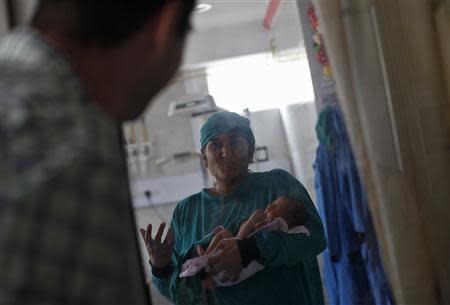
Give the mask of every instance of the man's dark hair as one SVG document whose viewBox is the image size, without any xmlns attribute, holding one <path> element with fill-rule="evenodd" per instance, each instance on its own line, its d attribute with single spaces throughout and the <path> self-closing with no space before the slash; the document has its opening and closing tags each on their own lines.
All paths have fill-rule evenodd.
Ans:
<svg viewBox="0 0 450 305">
<path fill-rule="evenodd" d="M 173 0 L 40 0 L 39 5 L 32 23 L 36 25 L 48 23 L 42 19 L 43 11 L 51 6 L 66 3 L 71 4 L 75 12 L 67 12 L 75 14 L 76 23 L 68 34 L 78 41 L 88 44 L 94 44 L 104 46 L 112 46 L 124 41 L 133 33 L 140 29 L 144 24 L 152 15 L 157 13 L 164 5 Z M 179 19 L 178 33 L 182 38 L 190 28 L 190 15 L 194 7 L 196 0 L 178 0 L 182 6 L 181 15 Z"/>
</svg>

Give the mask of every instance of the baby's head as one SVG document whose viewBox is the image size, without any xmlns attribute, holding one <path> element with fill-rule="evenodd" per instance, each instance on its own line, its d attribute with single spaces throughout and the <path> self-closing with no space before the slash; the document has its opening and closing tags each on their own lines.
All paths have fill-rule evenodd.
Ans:
<svg viewBox="0 0 450 305">
<path fill-rule="evenodd" d="M 287 223 L 289 228 L 290 229 L 294 227 L 304 225 L 306 222 L 307 217 L 307 213 L 306 209 L 303 204 L 299 204 L 297 200 L 291 198 L 286 196 L 281 196 L 266 207 L 265 213 L 267 217 L 267 221 L 273 221 L 275 218 L 280 217 L 284 219 Z"/>
</svg>

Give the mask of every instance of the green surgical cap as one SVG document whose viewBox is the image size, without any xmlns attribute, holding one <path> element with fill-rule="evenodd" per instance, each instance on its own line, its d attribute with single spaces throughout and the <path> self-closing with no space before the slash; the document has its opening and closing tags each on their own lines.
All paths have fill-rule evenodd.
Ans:
<svg viewBox="0 0 450 305">
<path fill-rule="evenodd" d="M 203 149 L 210 140 L 216 137 L 221 134 L 230 132 L 234 132 L 242 134 L 248 141 L 251 147 L 255 145 L 255 140 L 254 135 L 250 127 L 250 121 L 246 118 L 232 112 L 217 112 L 210 116 L 207 121 L 202 127 L 200 133 L 200 139 L 201 149 Z"/>
</svg>

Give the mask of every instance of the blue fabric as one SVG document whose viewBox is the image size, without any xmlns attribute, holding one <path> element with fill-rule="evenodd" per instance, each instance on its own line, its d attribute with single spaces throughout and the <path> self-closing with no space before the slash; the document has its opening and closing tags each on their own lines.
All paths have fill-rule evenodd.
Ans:
<svg viewBox="0 0 450 305">
<path fill-rule="evenodd" d="M 370 291 L 363 261 L 359 250 L 360 244 L 358 238 L 359 234 L 353 230 L 351 215 L 348 211 L 348 200 L 345 199 L 340 192 L 340 178 L 337 169 L 336 158 L 336 154 L 329 154 L 329 152 L 324 146 L 320 146 L 318 150 L 318 159 L 323 162 L 316 162 L 315 170 L 316 172 L 316 187 L 317 199 L 319 206 L 319 212 L 325 223 L 326 234 L 329 248 L 323 255 L 324 263 L 324 283 L 326 287 L 329 304 L 340 304 L 344 305 L 351 304 L 368 304 L 367 300 L 371 299 Z"/>
<path fill-rule="evenodd" d="M 326 292 L 327 300 L 326 304 L 333 305 L 340 305 L 339 298 L 339 291 L 337 275 L 331 259 L 330 253 L 326 250 L 323 254 L 322 259 L 323 257 L 323 279 Z"/>
<path fill-rule="evenodd" d="M 200 133 L 200 139 L 201 149 L 203 149 L 210 140 L 219 135 L 230 132 L 237 132 L 242 134 L 248 141 L 251 147 L 255 145 L 255 140 L 254 135 L 250 127 L 250 122 L 248 119 L 237 114 L 236 113 L 223 111 L 215 113 L 209 117 L 207 121 L 202 127 Z"/>
<path fill-rule="evenodd" d="M 368 208 L 363 185 L 359 176 L 341 113 L 338 106 L 328 106 L 321 112 L 316 128 L 319 144 L 314 166 L 315 172 L 315 185 L 320 214 L 324 222 L 329 249 L 324 252 L 324 278 L 329 304 L 393 304 L 391 295 L 384 272 Z"/>
</svg>

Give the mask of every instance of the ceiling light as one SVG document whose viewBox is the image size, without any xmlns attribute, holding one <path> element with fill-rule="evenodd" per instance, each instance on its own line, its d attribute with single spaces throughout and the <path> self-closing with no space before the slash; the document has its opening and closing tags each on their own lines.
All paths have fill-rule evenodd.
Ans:
<svg viewBox="0 0 450 305">
<path fill-rule="evenodd" d="M 209 11 L 212 7 L 212 5 L 208 3 L 199 3 L 195 8 L 194 12 L 195 11 L 197 13 L 203 13 Z"/>
</svg>

